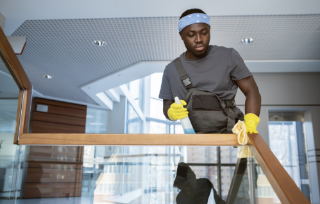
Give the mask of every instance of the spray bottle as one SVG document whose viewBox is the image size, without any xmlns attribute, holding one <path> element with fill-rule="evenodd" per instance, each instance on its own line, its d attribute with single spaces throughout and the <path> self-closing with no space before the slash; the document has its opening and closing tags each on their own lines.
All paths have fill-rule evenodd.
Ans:
<svg viewBox="0 0 320 204">
<path fill-rule="evenodd" d="M 181 123 L 185 134 L 196 134 L 190 121 L 189 117 L 184 117 L 186 118 L 180 119 L 180 121 Z M 175 97 L 175 103 L 177 104 L 181 104 L 181 103 L 178 97 Z"/>
</svg>

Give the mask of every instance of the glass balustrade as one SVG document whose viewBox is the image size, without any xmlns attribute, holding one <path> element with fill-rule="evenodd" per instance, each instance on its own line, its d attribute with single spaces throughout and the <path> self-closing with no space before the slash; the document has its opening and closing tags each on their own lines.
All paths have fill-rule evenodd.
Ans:
<svg viewBox="0 0 320 204">
<path fill-rule="evenodd" d="M 24 175 L 20 178 L 21 196 L 15 202 L 21 204 L 28 203 L 93 203 L 97 204 L 110 203 L 157 204 L 161 203 L 166 204 L 231 203 L 280 203 L 269 182 L 253 156 L 241 159 L 236 158 L 238 149 L 236 147 L 228 146 L 221 147 L 217 146 L 86 146 L 82 147 L 70 146 L 29 146 L 21 145 L 25 151 L 21 152 L 20 172 Z"/>
<path fill-rule="evenodd" d="M 15 197 L 15 193 L 20 194 L 20 189 L 16 187 L 16 181 L 17 175 L 21 176 L 17 170 L 19 154 L 19 146 L 13 144 L 16 130 L 17 108 L 19 104 L 19 92 L 20 90 L 12 76 L 7 68 L 7 64 L 0 57 L 0 204 L 3 200 L 12 199 Z"/>
</svg>

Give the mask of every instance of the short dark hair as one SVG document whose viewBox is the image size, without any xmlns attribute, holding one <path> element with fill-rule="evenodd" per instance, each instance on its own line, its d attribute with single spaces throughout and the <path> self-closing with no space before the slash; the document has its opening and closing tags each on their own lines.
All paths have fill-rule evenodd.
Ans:
<svg viewBox="0 0 320 204">
<path fill-rule="evenodd" d="M 195 13 L 201 13 L 206 14 L 203 10 L 195 8 L 187 10 L 186 11 L 182 13 L 182 16 L 181 14 L 180 19 L 188 15 Z"/>
</svg>

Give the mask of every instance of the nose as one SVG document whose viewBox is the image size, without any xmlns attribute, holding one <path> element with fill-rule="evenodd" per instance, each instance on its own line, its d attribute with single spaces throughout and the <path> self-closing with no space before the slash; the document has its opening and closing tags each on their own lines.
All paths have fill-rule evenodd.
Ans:
<svg viewBox="0 0 320 204">
<path fill-rule="evenodd" d="M 195 42 L 198 43 L 199 43 L 203 41 L 203 39 L 200 33 L 196 34 Z"/>
</svg>

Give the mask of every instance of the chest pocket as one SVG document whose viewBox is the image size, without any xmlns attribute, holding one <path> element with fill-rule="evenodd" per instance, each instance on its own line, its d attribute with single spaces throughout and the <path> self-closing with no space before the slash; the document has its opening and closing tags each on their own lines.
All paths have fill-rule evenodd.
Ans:
<svg viewBox="0 0 320 204">
<path fill-rule="evenodd" d="M 193 95 L 192 110 L 197 111 L 221 111 L 220 101 L 216 96 L 210 95 Z"/>
</svg>

